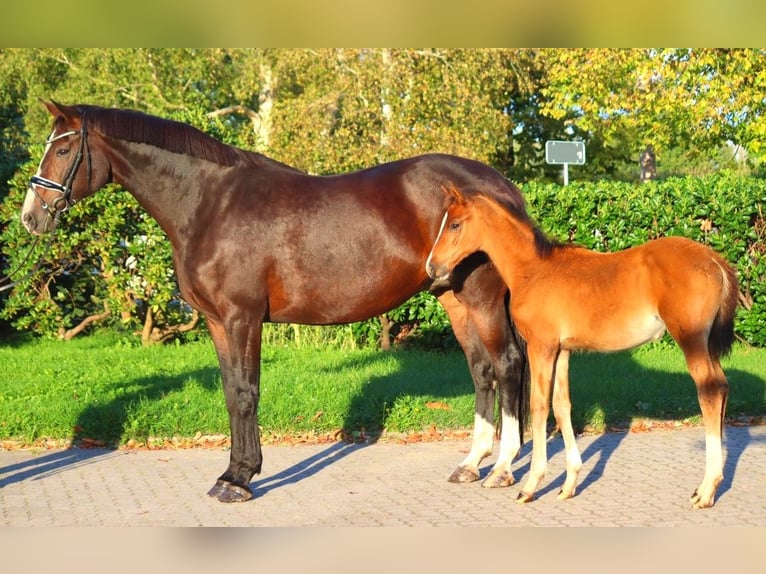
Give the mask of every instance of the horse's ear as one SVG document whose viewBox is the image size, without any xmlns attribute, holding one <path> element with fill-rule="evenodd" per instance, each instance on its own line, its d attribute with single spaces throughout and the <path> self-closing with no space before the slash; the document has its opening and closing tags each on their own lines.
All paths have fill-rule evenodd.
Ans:
<svg viewBox="0 0 766 574">
<path fill-rule="evenodd" d="M 454 184 L 455 183 L 450 182 L 447 186 L 442 185 L 441 188 L 446 197 L 452 202 L 459 204 L 465 203 L 465 199 L 463 195 L 460 191 Z"/>
<path fill-rule="evenodd" d="M 59 118 L 68 123 L 72 127 L 78 130 L 80 122 L 80 116 L 79 111 L 76 107 L 64 105 L 59 103 L 54 100 L 48 101 L 41 100 L 41 102 L 46 108 L 53 118 L 57 120 Z"/>
<path fill-rule="evenodd" d="M 41 99 L 40 101 L 42 104 L 54 118 L 58 117 L 58 116 L 63 114 L 58 103 L 52 100 L 50 101 L 46 101 Z"/>
</svg>

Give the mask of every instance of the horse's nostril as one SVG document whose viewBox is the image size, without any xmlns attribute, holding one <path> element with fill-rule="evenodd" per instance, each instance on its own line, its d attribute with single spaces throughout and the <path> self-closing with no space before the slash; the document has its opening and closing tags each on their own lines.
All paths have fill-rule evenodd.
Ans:
<svg viewBox="0 0 766 574">
<path fill-rule="evenodd" d="M 34 217 L 31 213 L 26 213 L 22 215 L 22 222 L 25 227 L 29 232 L 33 232 L 36 228 L 36 221 Z"/>
</svg>

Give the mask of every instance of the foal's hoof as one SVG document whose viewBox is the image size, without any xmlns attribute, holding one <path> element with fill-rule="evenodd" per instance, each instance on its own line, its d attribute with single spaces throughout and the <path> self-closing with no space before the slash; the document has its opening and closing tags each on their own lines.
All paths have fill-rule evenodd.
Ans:
<svg viewBox="0 0 766 574">
<path fill-rule="evenodd" d="M 515 502 L 519 504 L 523 504 L 531 502 L 534 500 L 534 494 L 529 494 L 522 491 L 521 490 L 518 495 L 515 501 Z"/>
<path fill-rule="evenodd" d="M 487 488 L 502 488 L 510 486 L 514 483 L 514 478 L 511 472 L 506 470 L 498 470 L 496 471 L 492 471 L 482 483 L 482 487 Z"/>
<path fill-rule="evenodd" d="M 459 466 L 452 474 L 449 478 L 447 482 L 456 483 L 468 483 L 476 481 L 479 479 L 479 474 L 478 470 L 473 469 L 466 466 Z"/>
<path fill-rule="evenodd" d="M 714 502 L 713 500 L 707 501 L 703 501 L 697 490 L 696 489 L 690 498 L 690 502 L 692 509 L 696 509 L 709 508 L 713 506 Z"/>
<path fill-rule="evenodd" d="M 223 480 L 218 480 L 212 489 L 210 489 L 207 494 L 212 497 L 223 503 L 241 502 L 245 502 L 252 499 L 253 495 L 251 490 L 247 487 L 235 485 Z"/>
<path fill-rule="evenodd" d="M 557 498 L 559 500 L 566 500 L 574 497 L 575 495 L 575 491 L 573 490 L 569 492 L 565 492 L 563 488 L 558 492 Z"/>
</svg>

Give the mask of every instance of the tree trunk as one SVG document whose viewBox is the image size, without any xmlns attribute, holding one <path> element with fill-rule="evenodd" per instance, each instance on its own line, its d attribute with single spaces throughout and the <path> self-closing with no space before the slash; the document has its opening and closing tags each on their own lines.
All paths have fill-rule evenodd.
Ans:
<svg viewBox="0 0 766 574">
<path fill-rule="evenodd" d="M 154 327 L 153 315 L 150 308 L 148 308 L 146 318 L 142 332 L 142 345 L 147 346 L 164 343 L 175 336 L 192 330 L 197 326 L 199 319 L 199 312 L 195 309 L 192 310 L 192 316 L 189 322 L 179 325 L 174 325 L 163 328 Z"/>
<path fill-rule="evenodd" d="M 656 156 L 652 145 L 650 143 L 645 149 L 640 158 L 640 180 L 642 184 L 649 181 L 655 180 L 657 176 L 656 165 Z"/>
<path fill-rule="evenodd" d="M 267 151 L 269 146 L 271 129 L 271 117 L 273 105 L 273 82 L 272 71 L 270 67 L 264 64 L 260 69 L 263 82 L 259 95 L 259 101 L 258 112 L 249 107 L 242 105 L 233 105 L 213 111 L 208 113 L 208 117 L 218 117 L 233 114 L 240 114 L 250 119 L 256 139 L 257 145 L 257 151 Z"/>
<path fill-rule="evenodd" d="M 65 331 L 62 335 L 62 340 L 68 341 L 75 337 L 89 326 L 100 321 L 107 319 L 111 314 L 109 309 L 105 304 L 105 308 L 104 312 L 87 317 L 76 326 L 71 329 Z"/>
<path fill-rule="evenodd" d="M 379 317 L 381 323 L 382 329 L 380 343 L 382 350 L 386 351 L 390 350 L 391 346 L 391 342 L 390 331 L 394 323 L 384 314 Z"/>
</svg>

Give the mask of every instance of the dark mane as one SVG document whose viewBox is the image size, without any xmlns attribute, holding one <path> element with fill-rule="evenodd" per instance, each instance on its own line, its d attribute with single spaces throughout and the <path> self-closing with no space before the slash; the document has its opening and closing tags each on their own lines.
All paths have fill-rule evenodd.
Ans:
<svg viewBox="0 0 766 574">
<path fill-rule="evenodd" d="M 569 247 L 569 244 L 562 243 L 558 240 L 549 237 L 535 224 L 533 227 L 535 242 L 535 247 L 539 256 L 544 259 L 549 257 L 555 250 Z"/>
<path fill-rule="evenodd" d="M 260 165 L 264 163 L 279 163 L 259 154 L 243 150 L 223 143 L 192 126 L 176 121 L 165 119 L 134 110 L 102 108 L 97 106 L 79 105 L 77 109 L 86 119 L 88 128 L 109 137 L 136 143 L 145 143 L 175 153 L 187 155 L 226 166 L 244 165 Z"/>
</svg>

